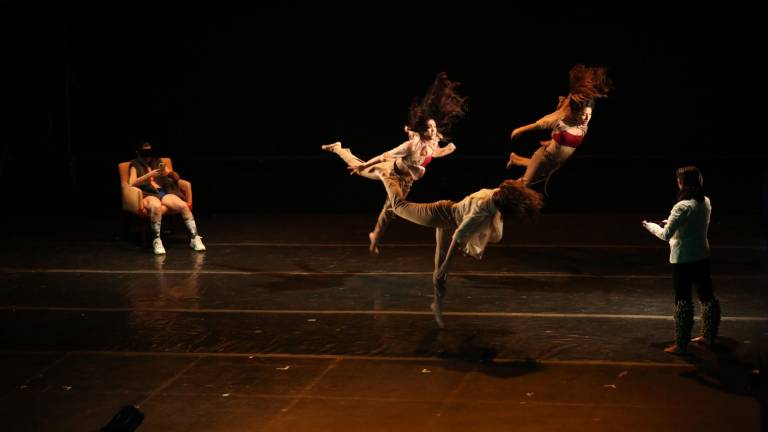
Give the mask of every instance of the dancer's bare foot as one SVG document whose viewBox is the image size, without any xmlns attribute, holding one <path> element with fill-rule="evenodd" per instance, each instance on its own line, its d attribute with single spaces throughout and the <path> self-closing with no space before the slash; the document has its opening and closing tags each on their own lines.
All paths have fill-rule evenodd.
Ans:
<svg viewBox="0 0 768 432">
<path fill-rule="evenodd" d="M 704 336 L 697 336 L 699 337 L 692 338 L 690 342 L 702 344 L 703 345 L 708 346 L 712 345 L 712 341 L 708 341 Z"/>
<path fill-rule="evenodd" d="M 370 239 L 369 251 L 372 256 L 378 256 L 379 254 L 378 243 L 378 235 L 379 234 L 374 231 L 369 233 L 369 241 Z"/>
<path fill-rule="evenodd" d="M 336 151 L 337 149 L 341 148 L 341 142 L 337 142 L 330 144 L 326 145 L 322 145 L 321 148 L 323 151 L 332 152 L 332 153 Z"/>
<path fill-rule="evenodd" d="M 521 166 L 525 165 L 524 162 L 525 158 L 518 156 L 516 153 L 512 152 L 507 163 L 506 168 L 510 169 L 514 166 Z"/>
<path fill-rule="evenodd" d="M 678 355 L 685 355 L 686 351 L 685 350 L 681 350 L 677 345 L 673 345 L 664 349 L 665 354 L 666 353 Z"/>
<path fill-rule="evenodd" d="M 441 329 L 445 327 L 444 324 L 442 317 L 442 311 L 443 307 L 441 302 L 435 302 L 431 303 L 430 307 L 432 311 L 435 318 L 437 324 Z"/>
</svg>

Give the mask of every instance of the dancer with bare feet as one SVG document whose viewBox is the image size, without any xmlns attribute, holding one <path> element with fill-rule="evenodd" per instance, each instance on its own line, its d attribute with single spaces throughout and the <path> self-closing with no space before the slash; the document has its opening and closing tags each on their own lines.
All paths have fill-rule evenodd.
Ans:
<svg viewBox="0 0 768 432">
<path fill-rule="evenodd" d="M 442 329 L 444 325 L 442 314 L 447 285 L 447 276 L 451 263 L 458 250 L 477 259 L 481 259 L 488 242 L 500 242 L 503 231 L 502 213 L 517 219 L 533 219 L 538 215 L 543 203 L 541 196 L 518 180 L 505 180 L 495 189 L 482 189 L 469 195 L 459 202 L 444 200 L 431 203 L 415 203 L 407 201 L 396 177 L 382 173 L 381 177 L 386 189 L 394 211 L 400 217 L 420 225 L 435 228 L 436 235 L 435 266 L 433 275 L 434 297 L 431 307 L 437 323 Z"/>
<path fill-rule="evenodd" d="M 693 316 L 692 289 L 695 285 L 699 300 L 702 306 L 702 324 L 701 335 L 691 340 L 708 346 L 713 344 L 717 336 L 721 317 L 720 303 L 713 293 L 710 271 L 710 249 L 707 236 L 711 210 L 710 200 L 703 193 L 703 179 L 699 170 L 691 166 L 677 169 L 678 201 L 672 209 L 668 219 L 660 223 L 643 221 L 642 225 L 654 235 L 670 244 L 670 257 L 675 295 L 673 314 L 675 323 L 675 343 L 665 349 L 665 353 L 686 354 L 693 325 Z"/>
<path fill-rule="evenodd" d="M 599 67 L 589 67 L 579 64 L 570 69 L 570 93 L 565 97 L 561 97 L 556 110 L 533 123 L 513 129 L 511 136 L 513 140 L 523 133 L 534 130 L 547 129 L 552 130 L 550 139 L 540 142 L 541 146 L 534 153 L 531 158 L 524 157 L 512 152 L 507 163 L 507 169 L 517 166 L 524 166 L 526 170 L 521 179 L 525 185 L 531 186 L 546 180 L 572 156 L 585 137 L 596 99 L 606 97 L 610 87 L 606 69 Z"/>
<path fill-rule="evenodd" d="M 400 190 L 407 196 L 414 181 L 418 180 L 424 176 L 426 167 L 432 159 L 448 155 L 455 151 L 456 147 L 452 142 L 442 146 L 438 145 L 456 121 L 464 116 L 467 109 L 466 98 L 456 93 L 456 88 L 459 84 L 449 80 L 445 72 L 439 74 L 421 101 L 414 102 L 410 108 L 408 124 L 405 129 L 409 136 L 408 141 L 367 161 L 362 160 L 356 156 L 347 148 L 343 148 L 340 142 L 322 146 L 323 150 L 337 154 L 347 165 L 350 173 L 378 181 L 382 172 L 399 181 Z M 384 232 L 394 216 L 389 198 L 387 198 L 377 220 L 376 227 L 369 233 L 370 249 L 371 255 L 378 255 L 379 251 L 378 245 Z"/>
</svg>

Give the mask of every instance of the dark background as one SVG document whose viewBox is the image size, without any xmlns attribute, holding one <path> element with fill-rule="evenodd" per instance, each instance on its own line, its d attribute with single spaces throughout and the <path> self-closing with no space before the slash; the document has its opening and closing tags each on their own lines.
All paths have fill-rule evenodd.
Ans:
<svg viewBox="0 0 768 432">
<path fill-rule="evenodd" d="M 273 8 L 180 5 L 175 8 L 129 4 L 123 6 L 73 5 L 48 6 L 6 1 L 2 4 L 4 115 L 0 180 L 15 191 L 13 201 L 32 211 L 58 206 L 99 215 L 120 213 L 117 163 L 133 158 L 135 146 L 148 139 L 161 154 L 173 157 L 175 170 L 193 182 L 196 212 L 376 212 L 385 197 L 382 186 L 369 180 L 349 177 L 340 159 L 320 151 L 320 145 L 340 140 L 365 160 L 404 141 L 403 127 L 411 100 L 422 95 L 439 70 L 463 84 L 461 91 L 470 97 L 470 114 L 452 130 L 457 153 L 430 165 L 426 177 L 412 188 L 411 200 L 458 199 L 482 187 L 493 187 L 506 177 L 518 177 L 523 171 L 503 169 L 509 150 L 530 154 L 544 135 L 529 134 L 512 144 L 508 132 L 553 110 L 558 96 L 568 93 L 568 68 L 577 63 L 608 65 L 616 88 L 609 99 L 598 102 L 586 141 L 550 184 L 547 212 L 665 213 L 674 201 L 674 168 L 695 163 L 704 173 L 706 190 L 718 212 L 760 214 L 765 204 L 766 150 L 764 110 L 763 25 L 756 11 L 718 8 L 670 11 L 659 6 L 623 6 L 597 12 L 549 7 L 526 11 L 454 6 L 419 10 L 366 4 L 365 8 Z"/>
</svg>

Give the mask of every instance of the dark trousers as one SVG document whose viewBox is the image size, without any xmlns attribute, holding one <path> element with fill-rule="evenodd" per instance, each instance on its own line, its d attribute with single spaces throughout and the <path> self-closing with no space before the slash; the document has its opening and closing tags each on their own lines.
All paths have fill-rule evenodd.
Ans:
<svg viewBox="0 0 768 432">
<path fill-rule="evenodd" d="M 699 300 L 703 303 L 710 303 L 714 298 L 714 296 L 711 279 L 710 260 L 707 259 L 693 262 L 672 264 L 673 270 L 673 281 L 675 292 L 675 302 L 685 301 L 690 302 L 692 299 L 692 288 L 695 285 Z"/>
</svg>

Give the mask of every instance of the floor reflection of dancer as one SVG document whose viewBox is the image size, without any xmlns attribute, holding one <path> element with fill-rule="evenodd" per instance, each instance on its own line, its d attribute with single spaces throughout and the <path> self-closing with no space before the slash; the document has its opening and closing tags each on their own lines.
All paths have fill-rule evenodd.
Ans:
<svg viewBox="0 0 768 432">
<path fill-rule="evenodd" d="M 519 180 L 506 180 L 494 189 L 482 189 L 469 195 L 459 202 L 444 200 L 431 203 L 413 203 L 405 200 L 397 178 L 385 173 L 381 176 L 396 215 L 414 223 L 436 229 L 435 267 L 433 276 L 434 298 L 431 308 L 440 327 L 444 326 L 442 318 L 443 302 L 446 292 L 448 271 L 452 260 L 458 250 L 477 259 L 481 259 L 488 242 L 500 242 L 503 232 L 502 213 L 520 219 L 532 219 L 537 216 L 543 204 L 541 196 L 536 192 L 526 187 Z"/>
<path fill-rule="evenodd" d="M 514 129 L 510 139 L 515 139 L 521 134 L 532 130 L 547 129 L 551 130 L 551 138 L 540 143 L 541 147 L 535 151 L 531 158 L 522 157 L 512 151 L 507 166 L 508 170 L 513 166 L 523 166 L 527 168 L 521 179 L 528 186 L 544 181 L 570 158 L 584 139 L 596 99 L 606 97 L 610 86 L 605 68 L 577 65 L 570 69 L 570 92 L 568 96 L 561 97 L 556 110 L 531 124 Z"/>
<path fill-rule="evenodd" d="M 340 142 L 322 146 L 323 150 L 335 153 L 346 162 L 351 173 L 375 180 L 379 180 L 379 173 L 385 173 L 398 181 L 403 196 L 407 196 L 413 182 L 421 178 L 425 173 L 425 168 L 433 158 L 443 157 L 455 151 L 456 146 L 451 142 L 441 147 L 439 143 L 455 121 L 463 117 L 466 110 L 465 98 L 457 94 L 455 90 L 459 83 L 450 82 L 445 72 L 439 74 L 421 101 L 414 102 L 410 107 L 408 124 L 405 129 L 409 136 L 409 140 L 395 148 L 366 161 L 359 159 L 347 148 L 343 148 Z M 394 215 L 390 201 L 387 197 L 374 229 L 369 235 L 371 255 L 379 255 L 378 243 Z"/>
<path fill-rule="evenodd" d="M 189 264 L 176 261 L 173 269 L 166 272 L 166 255 L 154 255 L 154 282 L 136 284 L 125 291 L 132 310 L 127 319 L 130 334 L 135 335 L 135 340 L 140 341 L 148 347 L 161 350 L 172 349 L 184 350 L 193 349 L 198 341 L 202 340 L 209 331 L 204 327 L 204 320 L 194 314 L 171 312 L 167 310 L 197 310 L 201 307 L 200 277 L 205 265 L 205 254 L 189 253 Z M 178 264 L 189 271 L 189 276 L 180 276 Z"/>
</svg>

